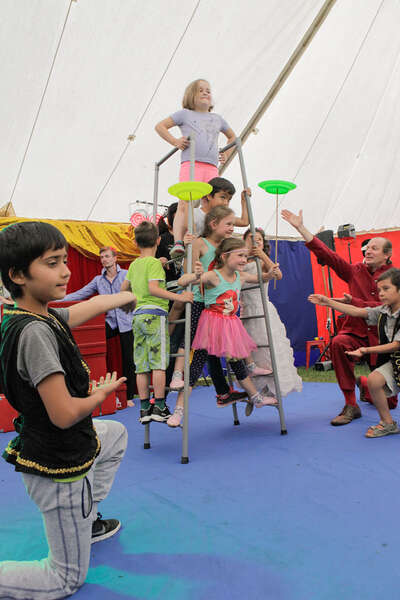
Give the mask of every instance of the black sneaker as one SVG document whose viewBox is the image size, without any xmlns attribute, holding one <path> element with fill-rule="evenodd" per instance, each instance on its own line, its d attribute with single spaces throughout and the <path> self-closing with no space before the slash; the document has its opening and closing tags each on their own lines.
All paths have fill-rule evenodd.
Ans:
<svg viewBox="0 0 400 600">
<path fill-rule="evenodd" d="M 228 394 L 217 395 L 217 406 L 222 407 L 230 405 L 238 401 L 242 401 L 246 399 L 247 401 L 248 396 L 246 392 L 242 392 L 235 390 L 231 390 Z"/>
<path fill-rule="evenodd" d="M 161 422 L 166 422 L 171 414 L 167 405 L 166 404 L 163 408 L 159 408 L 156 404 L 153 407 L 151 418 L 152 421 Z"/>
<path fill-rule="evenodd" d="M 141 409 L 140 412 L 140 417 L 139 419 L 140 423 L 144 424 L 149 423 L 152 419 L 152 417 L 153 405 L 150 405 L 148 409 Z"/>
<path fill-rule="evenodd" d="M 93 522 L 92 527 L 92 533 L 91 542 L 92 544 L 106 539 L 111 537 L 120 530 L 121 524 L 119 520 L 115 519 L 111 519 L 103 520 L 101 513 L 97 513 L 97 519 Z"/>
</svg>

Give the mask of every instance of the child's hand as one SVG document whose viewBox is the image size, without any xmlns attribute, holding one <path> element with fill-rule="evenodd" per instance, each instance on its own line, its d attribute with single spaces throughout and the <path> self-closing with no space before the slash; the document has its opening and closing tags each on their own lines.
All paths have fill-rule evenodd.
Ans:
<svg viewBox="0 0 400 600">
<path fill-rule="evenodd" d="M 262 259 L 264 253 L 263 252 L 262 248 L 258 246 L 252 246 L 251 250 L 250 255 L 254 257 L 258 257 L 258 258 Z"/>
<path fill-rule="evenodd" d="M 179 295 L 179 299 L 183 302 L 186 303 L 190 302 L 191 304 L 193 301 L 193 293 L 188 291 L 181 292 L 183 293 Z"/>
<path fill-rule="evenodd" d="M 323 295 L 319 294 L 312 294 L 308 296 L 308 299 L 311 303 L 323 306 L 329 306 L 329 298 Z"/>
<path fill-rule="evenodd" d="M 225 164 L 227 160 L 227 156 L 226 153 L 222 152 L 219 152 L 219 161 L 221 165 L 223 165 Z"/>
<path fill-rule="evenodd" d="M 357 349 L 352 351 L 345 351 L 346 354 L 351 357 L 356 358 L 362 358 L 366 353 L 367 355 L 367 348 L 363 347 L 361 347 Z"/>
<path fill-rule="evenodd" d="M 185 246 L 189 244 L 193 243 L 193 242 L 196 238 L 197 237 L 193 234 L 188 233 L 190 232 L 186 232 L 186 233 L 184 236 L 183 241 Z"/>
<path fill-rule="evenodd" d="M 182 150 L 186 149 L 189 145 L 189 141 L 188 138 L 183 136 L 184 137 L 178 138 L 175 139 L 174 145 L 178 148 Z"/>
<path fill-rule="evenodd" d="M 250 188 L 245 188 L 241 193 L 241 204 L 246 203 L 246 193 L 249 198 L 251 197 L 252 193 Z"/>
<path fill-rule="evenodd" d="M 280 275 L 280 268 L 279 263 L 274 263 L 274 264 L 268 272 L 269 278 L 272 279 L 278 278 Z"/>
<path fill-rule="evenodd" d="M 165 257 L 160 257 L 159 259 L 164 269 L 168 270 L 169 268 L 168 259 Z"/>
<path fill-rule="evenodd" d="M 121 310 L 126 313 L 129 313 L 135 310 L 137 299 L 135 295 L 133 293 L 129 292 L 123 292 L 124 294 L 128 294 L 127 301 L 124 305 L 120 306 Z"/>
<path fill-rule="evenodd" d="M 123 377 L 117 379 L 117 373 L 114 371 L 112 374 L 108 372 L 104 378 L 103 375 L 97 383 L 94 379 L 92 382 L 90 394 L 94 393 L 100 389 L 108 395 L 119 388 L 121 384 L 125 382 L 127 378 Z"/>
</svg>

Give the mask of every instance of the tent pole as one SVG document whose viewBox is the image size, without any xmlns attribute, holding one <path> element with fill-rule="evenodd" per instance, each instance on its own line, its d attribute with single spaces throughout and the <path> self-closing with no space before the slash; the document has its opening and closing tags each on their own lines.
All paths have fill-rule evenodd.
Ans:
<svg viewBox="0 0 400 600">
<path fill-rule="evenodd" d="M 336 2 L 336 0 L 326 0 L 315 18 L 278 76 L 272 85 L 267 94 L 239 136 L 243 144 L 252 132 L 278 93 L 309 45 Z M 219 171 L 220 176 L 225 171 L 235 155 L 237 148 L 235 148 Z"/>
</svg>

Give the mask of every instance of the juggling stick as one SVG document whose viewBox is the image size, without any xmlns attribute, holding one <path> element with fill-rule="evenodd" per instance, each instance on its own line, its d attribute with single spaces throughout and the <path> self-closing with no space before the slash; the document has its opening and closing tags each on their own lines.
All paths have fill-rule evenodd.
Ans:
<svg viewBox="0 0 400 600">
<path fill-rule="evenodd" d="M 276 205 L 275 242 L 275 263 L 277 263 L 278 257 L 278 195 L 286 194 L 290 191 L 296 188 L 296 185 L 293 183 L 281 180 L 267 180 L 259 183 L 258 182 L 258 186 L 268 193 L 271 194 L 275 194 L 276 198 Z M 276 289 L 276 278 L 274 281 L 274 289 Z"/>
</svg>

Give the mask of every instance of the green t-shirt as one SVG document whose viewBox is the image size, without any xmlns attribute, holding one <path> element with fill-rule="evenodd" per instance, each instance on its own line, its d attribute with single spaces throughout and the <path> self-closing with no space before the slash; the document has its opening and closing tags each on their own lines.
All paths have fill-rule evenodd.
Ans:
<svg viewBox="0 0 400 600">
<path fill-rule="evenodd" d="M 150 295 L 148 283 L 153 280 L 160 282 L 159 287 L 166 290 L 166 279 L 165 272 L 159 259 L 152 257 L 144 257 L 138 258 L 130 265 L 126 278 L 130 283 L 132 291 L 137 299 L 137 303 L 136 308 L 147 306 L 155 306 L 163 309 L 168 313 L 169 304 L 169 300 Z"/>
</svg>

